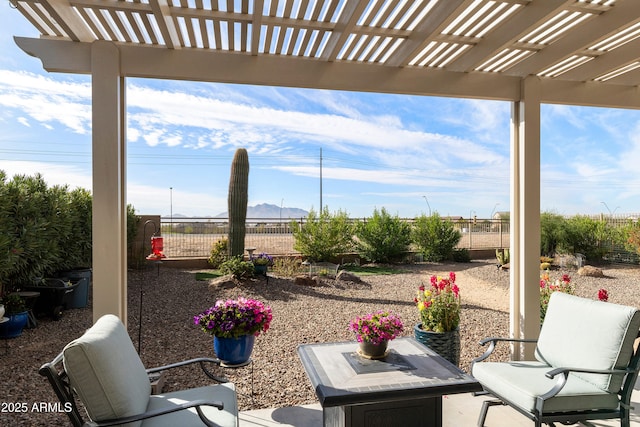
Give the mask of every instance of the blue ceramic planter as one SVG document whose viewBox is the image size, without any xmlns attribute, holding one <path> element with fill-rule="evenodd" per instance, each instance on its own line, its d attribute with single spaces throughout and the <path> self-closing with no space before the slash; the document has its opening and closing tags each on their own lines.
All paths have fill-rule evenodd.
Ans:
<svg viewBox="0 0 640 427">
<path fill-rule="evenodd" d="M 266 276 L 267 274 L 268 266 L 266 265 L 255 265 L 254 263 L 254 271 L 256 275 L 261 275 Z"/>
<path fill-rule="evenodd" d="M 9 321 L 4 323 L 0 327 L 0 337 L 5 338 L 14 338 L 19 336 L 22 334 L 23 330 L 27 323 L 28 319 L 28 314 L 26 311 L 20 313 L 9 315 Z"/>
<path fill-rule="evenodd" d="M 255 342 L 255 335 L 246 335 L 236 338 L 225 338 L 214 336 L 213 344 L 216 357 L 222 361 L 222 363 L 228 366 L 245 364 L 249 361 Z"/>
</svg>

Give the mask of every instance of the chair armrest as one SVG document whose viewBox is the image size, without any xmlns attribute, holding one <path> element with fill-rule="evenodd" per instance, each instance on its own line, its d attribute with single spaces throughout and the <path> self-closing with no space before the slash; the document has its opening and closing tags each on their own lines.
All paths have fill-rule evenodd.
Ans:
<svg viewBox="0 0 640 427">
<path fill-rule="evenodd" d="M 90 421 L 83 424 L 83 427 L 106 427 L 119 425 L 142 420 L 188 409 L 194 407 L 203 423 L 208 427 L 220 427 L 219 425 L 206 418 L 200 407 L 201 406 L 212 406 L 221 411 L 224 407 L 223 403 L 219 401 L 195 400 L 196 401 L 187 402 L 178 404 L 169 408 L 164 408 L 135 415 L 96 422 L 97 421 Z"/>
<path fill-rule="evenodd" d="M 555 385 L 550 390 L 537 398 L 543 401 L 552 397 L 559 393 L 565 385 L 571 372 L 575 372 L 607 375 L 616 374 L 625 374 L 633 372 L 633 369 L 623 369 L 601 370 L 565 367 L 558 367 L 560 368 L 555 368 L 549 371 L 545 374 L 546 377 L 552 379 L 559 375 Z"/>
<path fill-rule="evenodd" d="M 551 379 L 560 374 L 562 374 L 566 377 L 572 372 L 588 373 L 597 374 L 605 374 L 609 375 L 612 374 L 625 374 L 633 372 L 633 370 L 629 368 L 625 369 L 601 370 L 598 370 L 579 368 L 562 367 L 558 368 L 555 368 L 545 374 L 545 376 Z"/>
<path fill-rule="evenodd" d="M 471 363 L 471 368 L 477 362 L 482 361 L 486 359 L 493 353 L 498 342 L 509 342 L 532 343 L 536 343 L 538 339 L 523 339 L 511 338 L 489 337 L 491 338 L 486 338 L 480 341 L 478 345 L 484 346 L 488 343 L 490 344 L 488 348 L 482 355 L 477 358 L 473 359 Z"/>
<path fill-rule="evenodd" d="M 218 358 L 195 358 L 171 364 L 153 368 L 146 369 L 146 373 L 154 373 L 176 368 L 186 366 L 198 362 L 204 374 L 208 377 L 219 383 L 225 383 L 229 381 L 222 377 L 217 376 L 212 373 L 206 369 L 205 362 L 214 364 L 220 366 L 221 362 Z"/>
</svg>

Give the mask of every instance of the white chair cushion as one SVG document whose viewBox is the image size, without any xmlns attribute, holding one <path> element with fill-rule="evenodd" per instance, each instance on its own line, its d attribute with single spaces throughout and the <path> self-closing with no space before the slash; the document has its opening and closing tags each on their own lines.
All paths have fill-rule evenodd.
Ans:
<svg viewBox="0 0 640 427">
<path fill-rule="evenodd" d="M 633 343 L 640 328 L 640 313 L 636 308 L 582 298 L 558 292 L 552 294 L 536 348 L 536 359 L 553 367 L 567 367 L 604 370 L 618 368 L 624 369 L 628 364 L 633 351 Z M 617 392 L 622 386 L 622 376 L 583 374 L 576 373 L 575 375 L 606 391 Z"/>
<path fill-rule="evenodd" d="M 191 389 L 151 396 L 147 410 L 149 411 L 167 407 L 173 405 L 201 399 L 218 401 L 222 401 L 224 405 L 224 409 L 219 411 L 216 407 L 207 406 L 201 406 L 202 410 L 209 419 L 222 427 L 238 427 L 237 408 L 237 399 L 234 385 L 230 383 L 221 384 Z M 203 424 L 198 415 L 194 407 L 192 409 L 179 411 L 166 415 L 160 417 L 150 418 L 143 421 L 142 427 L 173 427 L 202 426 Z"/>
<path fill-rule="evenodd" d="M 473 364 L 472 374 L 482 385 L 492 392 L 507 399 L 510 403 L 532 413 L 535 407 L 536 397 L 550 390 L 557 380 L 547 378 L 544 374 L 553 369 L 543 363 L 532 361 L 518 361 L 516 362 L 485 362 Z M 607 393 L 594 385 L 571 374 L 566 384 L 559 394 L 545 402 L 543 412 L 552 412 L 578 410 L 589 410 L 594 408 L 609 409 L 615 409 L 618 405 L 618 398 L 616 394 Z"/>
<path fill-rule="evenodd" d="M 149 378 L 124 326 L 117 316 L 105 315 L 98 320 L 86 333 L 66 346 L 63 351 L 64 355 L 63 362 L 71 383 L 85 407 L 91 419 L 97 421 L 139 414 L 145 412 L 151 391 Z M 140 422 L 126 425 L 133 427 L 139 426 Z"/>
</svg>

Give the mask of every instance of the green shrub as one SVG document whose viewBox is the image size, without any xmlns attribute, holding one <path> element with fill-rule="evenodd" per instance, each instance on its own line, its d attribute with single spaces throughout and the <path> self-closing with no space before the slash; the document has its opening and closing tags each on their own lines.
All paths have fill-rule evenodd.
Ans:
<svg viewBox="0 0 640 427">
<path fill-rule="evenodd" d="M 252 276 L 254 272 L 254 268 L 252 263 L 248 261 L 244 261 L 242 255 L 237 255 L 239 256 L 232 257 L 225 261 L 221 263 L 219 269 L 221 273 L 225 274 L 229 274 L 238 279 L 244 278 Z"/>
<path fill-rule="evenodd" d="M 576 215 L 566 220 L 564 224 L 565 232 L 560 246 L 563 251 L 570 253 L 579 253 L 583 254 L 591 261 L 600 261 L 609 250 L 611 239 L 613 234 L 609 225 L 603 220 L 595 220 L 586 216 Z"/>
<path fill-rule="evenodd" d="M 67 203 L 70 227 L 66 240 L 60 242 L 66 250 L 65 256 L 60 259 L 61 263 L 57 268 L 64 270 L 79 268 L 88 268 L 92 266 L 92 198 L 91 194 L 88 190 L 81 188 L 77 188 L 65 195 Z"/>
<path fill-rule="evenodd" d="M 16 174 L 11 181 L 6 181 L 6 175 L 2 172 L 0 179 L 0 234 L 4 237 L 1 242 L 0 253 L 3 259 L 0 269 L 0 281 L 5 287 L 5 291 L 11 291 L 21 286 L 30 285 L 35 278 L 47 276 L 56 271 L 69 249 L 63 246 L 60 242 L 68 242 L 71 225 L 69 211 L 67 207 L 66 187 L 58 187 L 48 188 L 40 174 L 30 177 Z"/>
<path fill-rule="evenodd" d="M 312 209 L 309 213 L 306 220 L 302 225 L 293 220 L 290 224 L 295 241 L 294 245 L 294 249 L 300 252 L 305 256 L 316 262 L 330 261 L 334 259 L 339 255 L 351 251 L 353 246 L 352 237 L 352 227 L 347 213 L 343 211 L 337 211 L 332 215 L 326 206 L 319 215 Z"/>
<path fill-rule="evenodd" d="M 640 222 L 630 220 L 620 231 L 618 237 L 623 244 L 626 249 L 634 252 L 640 255 Z"/>
<path fill-rule="evenodd" d="M 462 249 L 454 249 L 452 256 L 454 261 L 457 262 L 463 263 L 467 263 L 471 262 L 471 256 L 469 250 L 465 248 L 460 248 Z"/>
<path fill-rule="evenodd" d="M 214 268 L 219 268 L 222 263 L 228 259 L 228 238 L 223 238 L 213 243 L 211 248 L 210 255 L 208 259 L 208 264 Z"/>
<path fill-rule="evenodd" d="M 358 223 L 355 228 L 356 242 L 356 249 L 361 256 L 372 262 L 386 262 L 399 260 L 408 250 L 411 240 L 410 234 L 412 229 L 409 224 L 403 221 L 397 216 L 391 216 L 384 207 L 379 211 L 375 209 L 372 217 L 365 221 Z"/>
<path fill-rule="evenodd" d="M 0 283 L 6 293 L 22 286 L 31 285 L 34 279 L 50 276 L 61 270 L 92 267 L 92 197 L 89 191 L 81 188 L 69 190 L 67 186 L 48 186 L 40 174 L 32 176 L 16 175 L 9 181 L 5 172 L 0 170 L 0 255 Z M 133 207 L 127 205 L 127 242 L 132 242 L 135 236 L 138 218 Z"/>
<path fill-rule="evenodd" d="M 459 242 L 462 236 L 460 232 L 456 229 L 452 221 L 448 220 L 442 220 L 438 213 L 434 212 L 431 216 L 422 215 L 416 219 L 412 231 L 412 240 L 420 249 L 424 254 L 427 261 L 437 262 L 452 259 L 454 249 Z"/>
<path fill-rule="evenodd" d="M 541 255 L 552 257 L 556 254 L 559 245 L 563 242 L 565 230 L 564 223 L 565 222 L 564 218 L 560 215 L 549 212 L 543 212 L 540 217 L 541 236 L 540 249 Z"/>
</svg>

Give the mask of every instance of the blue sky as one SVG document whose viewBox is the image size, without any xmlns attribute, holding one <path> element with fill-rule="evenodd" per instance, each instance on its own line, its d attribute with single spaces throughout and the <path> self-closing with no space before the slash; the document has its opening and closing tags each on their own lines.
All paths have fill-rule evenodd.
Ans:
<svg viewBox="0 0 640 427">
<path fill-rule="evenodd" d="M 356 217 L 370 216 L 374 209 L 384 207 L 390 212 L 407 218 L 437 210 L 442 215 L 489 217 L 492 212 L 509 209 L 509 103 L 472 100 L 136 79 L 128 79 L 127 104 L 128 201 L 142 214 L 179 214 L 208 217 L 225 211 L 231 159 L 236 148 L 243 147 L 250 151 L 249 206 L 262 203 L 317 210 L 320 205 L 319 158 L 323 152 L 323 204 L 333 211 L 341 209 Z M 0 168 L 9 175 L 41 173 L 47 182 L 91 189 L 91 89 L 89 76 L 46 73 L 37 59 L 27 56 L 13 43 L 12 35 L 38 37 L 37 31 L 7 2 L 0 2 Z M 542 210 L 563 214 L 640 213 L 640 111 L 543 105 L 541 138 Z"/>
</svg>

